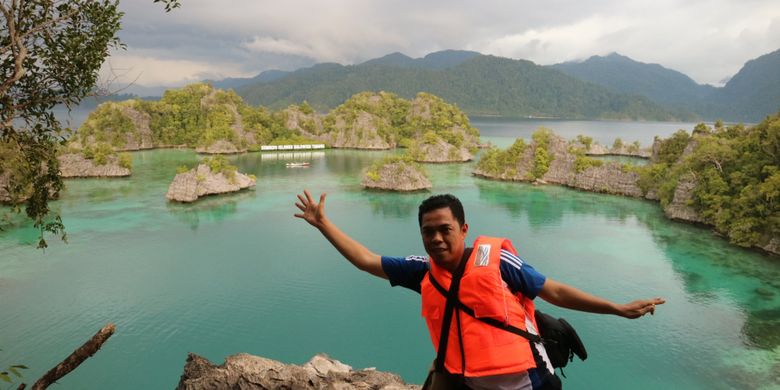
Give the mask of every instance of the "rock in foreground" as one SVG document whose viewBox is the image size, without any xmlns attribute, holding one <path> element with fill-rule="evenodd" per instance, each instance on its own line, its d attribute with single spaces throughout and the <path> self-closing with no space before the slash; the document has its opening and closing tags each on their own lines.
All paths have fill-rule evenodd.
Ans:
<svg viewBox="0 0 780 390">
<path fill-rule="evenodd" d="M 227 357 L 224 364 L 217 366 L 197 355 L 189 353 L 177 390 L 233 389 L 249 390 L 256 389 L 367 389 L 388 390 L 419 389 L 419 386 L 406 384 L 400 377 L 394 374 L 377 371 L 373 369 L 354 370 L 349 366 L 322 354 L 316 355 L 303 366 L 289 365 L 273 360 L 247 354 L 239 354 Z"/>
<path fill-rule="evenodd" d="M 173 201 L 184 202 L 193 202 L 202 196 L 234 192 L 251 187 L 256 186 L 256 179 L 247 175 L 235 171 L 227 172 L 212 172 L 211 168 L 205 164 L 200 164 L 196 168 L 186 172 L 177 174 L 169 187 L 166 198 Z"/>
</svg>

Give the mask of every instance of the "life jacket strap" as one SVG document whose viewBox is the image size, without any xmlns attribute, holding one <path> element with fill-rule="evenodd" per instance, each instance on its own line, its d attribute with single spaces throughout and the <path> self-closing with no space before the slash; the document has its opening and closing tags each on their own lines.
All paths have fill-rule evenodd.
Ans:
<svg viewBox="0 0 780 390">
<path fill-rule="evenodd" d="M 474 310 L 467 306 L 459 300 L 457 293 L 451 295 L 451 291 L 446 290 L 434 277 L 429 271 L 428 276 L 431 283 L 441 294 L 447 298 L 448 305 L 452 300 L 459 310 L 461 310 L 468 315 L 482 322 L 503 330 L 520 336 L 532 342 L 538 343 L 544 341 L 541 337 L 509 324 L 490 317 L 476 317 Z"/>
</svg>

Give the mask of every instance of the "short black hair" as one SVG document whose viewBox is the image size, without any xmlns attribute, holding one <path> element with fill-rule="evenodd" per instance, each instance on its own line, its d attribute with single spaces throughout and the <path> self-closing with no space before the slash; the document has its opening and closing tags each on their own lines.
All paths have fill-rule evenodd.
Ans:
<svg viewBox="0 0 780 390">
<path fill-rule="evenodd" d="M 449 208 L 454 216 L 462 227 L 465 223 L 465 214 L 463 206 L 459 199 L 453 195 L 449 194 L 441 194 L 439 195 L 435 195 L 428 198 L 421 203 L 418 210 L 418 223 L 420 227 L 422 224 L 422 218 L 424 214 L 437 209 L 444 208 Z"/>
</svg>

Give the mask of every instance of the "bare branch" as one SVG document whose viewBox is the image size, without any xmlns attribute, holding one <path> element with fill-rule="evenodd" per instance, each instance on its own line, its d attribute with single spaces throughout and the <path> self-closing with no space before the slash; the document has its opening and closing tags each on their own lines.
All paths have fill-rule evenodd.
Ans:
<svg viewBox="0 0 780 390">
<path fill-rule="evenodd" d="M 112 86 L 118 79 L 127 75 L 131 72 L 133 68 L 121 69 L 121 73 L 117 73 L 117 68 L 113 67 L 109 59 L 108 64 L 110 75 L 105 77 L 104 79 L 97 82 L 95 90 L 86 96 L 93 97 L 108 96 L 120 93 L 136 83 L 143 73 L 144 72 L 139 72 L 135 78 L 124 86 L 112 89 Z"/>
<path fill-rule="evenodd" d="M 45 389 L 50 385 L 69 373 L 79 366 L 84 361 L 96 353 L 107 339 L 112 336 L 115 331 L 115 324 L 109 323 L 99 331 L 89 340 L 56 366 L 50 370 L 31 387 L 32 390 L 41 390 Z"/>
</svg>

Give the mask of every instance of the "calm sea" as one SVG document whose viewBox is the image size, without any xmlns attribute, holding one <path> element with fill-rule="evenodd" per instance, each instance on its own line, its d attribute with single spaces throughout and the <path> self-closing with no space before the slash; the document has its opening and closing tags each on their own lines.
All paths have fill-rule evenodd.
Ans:
<svg viewBox="0 0 780 390">
<path fill-rule="evenodd" d="M 24 374 L 29 384 L 108 322 L 115 322 L 118 330 L 102 350 L 55 386 L 60 389 L 171 389 L 177 384 L 188 352 L 194 352 L 220 364 L 227 355 L 246 352 L 300 365 L 321 351 L 357 368 L 371 367 L 399 373 L 407 381 L 420 383 L 434 355 L 420 311 L 419 295 L 353 269 L 313 228 L 293 217 L 295 194 L 305 188 L 328 193 L 326 213 L 344 230 L 379 254 L 402 256 L 424 253 L 416 228 L 416 206 L 431 193 L 397 194 L 364 191 L 359 184 L 362 169 L 387 153 L 337 150 L 304 154 L 248 154 L 229 158 L 240 170 L 258 176 L 256 190 L 202 200 L 192 205 L 169 204 L 163 196 L 179 165 L 196 163 L 199 157 L 189 150 L 160 150 L 134 153 L 134 175 L 127 179 L 70 179 L 61 200 L 52 205 L 67 225 L 68 245 L 50 237 L 47 251 L 34 250 L 37 234 L 22 218 L 11 216 L 13 224 L 0 233 L 0 370 L 17 362 L 31 367 Z M 460 196 L 466 208 L 471 240 L 478 234 L 506 236 L 514 241 L 522 257 L 545 275 L 618 302 L 661 295 L 668 300 L 655 315 L 635 320 L 567 311 L 539 301 L 538 306 L 573 323 L 588 348 L 589 360 L 570 364 L 564 382 L 567 389 L 681 389 L 780 388 L 780 261 L 732 246 L 708 230 L 666 220 L 656 203 L 565 189 L 481 180 L 470 175 L 474 164 L 426 165 L 436 193 L 449 192 Z M 610 144 L 615 136 L 642 142 L 691 125 L 641 123 L 544 121 L 544 126 L 565 134 L 564 127 Z M 515 136 L 527 137 L 539 121 L 474 120 L 486 137 L 511 143 Z M 285 161 L 311 161 L 311 169 L 287 169 Z"/>
</svg>

